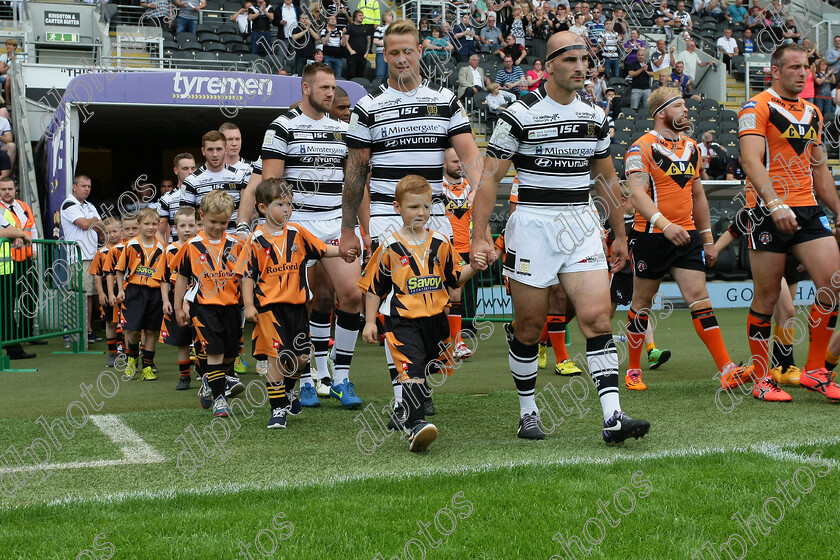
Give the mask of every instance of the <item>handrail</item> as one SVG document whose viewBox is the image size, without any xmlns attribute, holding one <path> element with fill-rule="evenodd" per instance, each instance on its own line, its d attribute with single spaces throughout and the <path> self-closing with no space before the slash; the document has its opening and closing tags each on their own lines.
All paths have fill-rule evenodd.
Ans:
<svg viewBox="0 0 840 560">
<path fill-rule="evenodd" d="M 26 104 L 25 89 L 22 66 L 18 64 L 13 64 L 9 74 L 12 90 L 12 115 L 15 123 L 19 123 L 15 130 L 17 137 L 19 174 L 18 179 L 22 199 L 30 205 L 33 211 L 36 222 L 39 226 L 39 230 L 44 228 L 40 206 L 40 199 L 38 195 L 35 168 L 35 162 L 29 128 L 25 123 L 29 122 Z"/>
</svg>

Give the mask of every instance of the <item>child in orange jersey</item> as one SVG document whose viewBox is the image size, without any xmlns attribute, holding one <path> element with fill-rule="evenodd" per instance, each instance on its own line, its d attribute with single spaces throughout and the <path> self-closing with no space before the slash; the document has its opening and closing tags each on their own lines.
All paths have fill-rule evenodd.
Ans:
<svg viewBox="0 0 840 560">
<path fill-rule="evenodd" d="M 119 321 L 119 310 L 112 306 L 110 296 L 106 293 L 105 270 L 105 264 L 110 258 L 109 252 L 121 241 L 122 229 L 119 221 L 112 217 L 107 217 L 102 222 L 108 236 L 106 244 L 100 247 L 95 255 L 88 272 L 93 275 L 98 293 L 103 318 L 105 322 L 105 328 L 108 347 L 108 358 L 105 367 L 111 367 L 115 365 L 118 353 L 117 325 Z"/>
</svg>

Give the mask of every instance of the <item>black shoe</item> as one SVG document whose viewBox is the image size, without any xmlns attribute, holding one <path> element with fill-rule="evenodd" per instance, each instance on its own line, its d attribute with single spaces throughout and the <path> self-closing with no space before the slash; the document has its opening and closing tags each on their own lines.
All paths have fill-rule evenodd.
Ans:
<svg viewBox="0 0 840 560">
<path fill-rule="evenodd" d="M 42 339 L 36 339 L 38 340 L 31 341 L 30 344 L 33 345 L 47 345 L 48 343 L 46 340 Z"/>
<path fill-rule="evenodd" d="M 435 406 L 430 395 L 424 402 L 424 416 L 430 416 L 435 415 Z"/>
<path fill-rule="evenodd" d="M 650 428 L 649 422 L 645 420 L 635 420 L 631 418 L 622 411 L 615 411 L 612 417 L 604 422 L 603 433 L 603 438 L 606 444 L 611 445 L 619 444 L 631 437 L 637 439 L 646 435 Z"/>
<path fill-rule="evenodd" d="M 389 430 L 398 431 L 402 431 L 404 428 L 404 423 L 407 419 L 407 411 L 403 405 L 399 404 L 394 410 L 387 426 Z"/>
<path fill-rule="evenodd" d="M 94 343 L 101 342 L 102 338 L 97 337 L 93 332 L 88 332 L 88 344 L 92 344 Z"/>
<path fill-rule="evenodd" d="M 13 353 L 9 353 L 8 356 L 10 360 L 15 360 L 30 359 L 35 358 L 38 354 L 26 352 L 21 350 L 20 352 Z"/>
<path fill-rule="evenodd" d="M 423 420 L 418 420 L 413 427 L 409 436 L 409 451 L 416 452 L 424 452 L 428 447 L 438 436 L 438 431 L 435 425 Z"/>
<path fill-rule="evenodd" d="M 191 381 L 190 376 L 181 376 L 175 390 L 189 390 Z"/>
<path fill-rule="evenodd" d="M 540 416 L 535 412 L 523 415 L 520 420 L 517 434 L 520 438 L 536 440 L 541 440 L 545 438 L 545 434 L 540 425 Z"/>
</svg>

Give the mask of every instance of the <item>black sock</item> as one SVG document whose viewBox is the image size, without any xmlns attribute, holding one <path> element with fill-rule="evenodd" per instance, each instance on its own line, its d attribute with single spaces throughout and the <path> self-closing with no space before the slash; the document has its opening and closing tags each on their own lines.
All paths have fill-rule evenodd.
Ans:
<svg viewBox="0 0 840 560">
<path fill-rule="evenodd" d="M 142 360 L 143 368 L 148 367 L 152 367 L 154 360 L 155 355 L 155 351 L 144 350 Z"/>
<path fill-rule="evenodd" d="M 422 383 L 411 382 L 402 384 L 403 401 L 403 405 L 407 410 L 405 426 L 411 428 L 418 420 L 425 420 L 424 405 L 427 394 L 423 387 Z"/>
</svg>

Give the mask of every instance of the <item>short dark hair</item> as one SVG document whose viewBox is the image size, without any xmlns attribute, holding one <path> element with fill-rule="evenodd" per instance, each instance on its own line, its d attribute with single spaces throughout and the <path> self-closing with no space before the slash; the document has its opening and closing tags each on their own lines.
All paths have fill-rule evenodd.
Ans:
<svg viewBox="0 0 840 560">
<path fill-rule="evenodd" d="M 227 142 L 225 137 L 222 133 L 217 130 L 212 130 L 205 133 L 202 137 L 202 147 L 206 145 L 207 143 L 221 141 L 226 144 Z"/>
<path fill-rule="evenodd" d="M 195 158 L 192 154 L 185 152 L 179 154 L 175 156 L 173 163 L 173 167 L 178 167 L 180 161 L 184 159 L 191 159 L 195 162 Z"/>
<path fill-rule="evenodd" d="M 334 75 L 333 69 L 329 66 L 321 62 L 313 62 L 305 66 L 302 72 L 302 81 L 310 84 L 317 72 L 322 72 Z"/>
<path fill-rule="evenodd" d="M 807 51 L 800 45 L 796 43 L 791 43 L 782 45 L 775 49 L 771 57 L 771 66 L 776 66 L 781 67 L 783 57 L 788 51 L 792 51 L 804 53 L 807 55 Z"/>
<path fill-rule="evenodd" d="M 285 181 L 279 178 L 270 178 L 262 180 L 257 186 L 255 192 L 255 199 L 258 204 L 263 204 L 267 207 L 276 200 L 282 198 L 292 199 L 293 193 L 291 186 Z"/>
<path fill-rule="evenodd" d="M 74 176 L 73 180 L 73 184 L 76 185 L 80 179 L 87 179 L 88 181 L 92 181 L 90 177 L 86 175 L 82 174 L 78 174 Z"/>
</svg>

